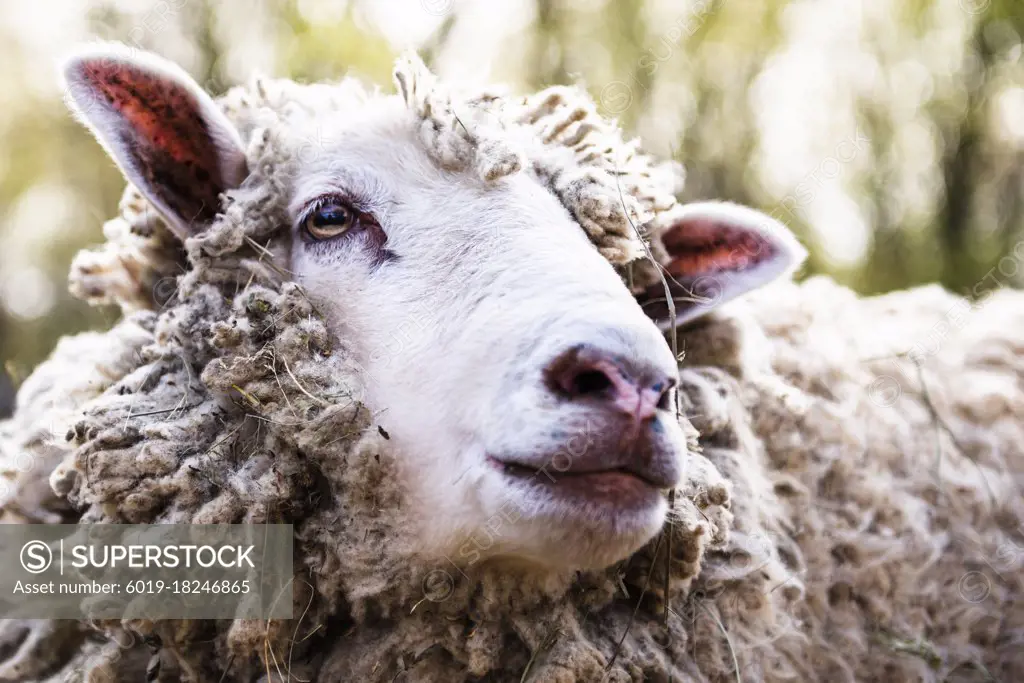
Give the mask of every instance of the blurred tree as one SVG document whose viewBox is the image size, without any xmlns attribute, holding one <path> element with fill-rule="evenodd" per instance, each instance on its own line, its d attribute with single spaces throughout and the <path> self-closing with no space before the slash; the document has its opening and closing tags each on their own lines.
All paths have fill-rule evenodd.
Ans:
<svg viewBox="0 0 1024 683">
<path fill-rule="evenodd" d="M 338 79 L 350 71 L 377 83 L 389 84 L 395 53 L 384 38 L 367 23 L 358 17 L 356 4 L 350 4 L 343 14 L 336 18 L 323 18 L 313 22 L 302 13 L 302 4 L 296 0 L 286 0 L 278 4 L 274 14 L 274 23 L 278 28 L 276 39 L 281 48 L 281 72 L 303 82 Z"/>
</svg>

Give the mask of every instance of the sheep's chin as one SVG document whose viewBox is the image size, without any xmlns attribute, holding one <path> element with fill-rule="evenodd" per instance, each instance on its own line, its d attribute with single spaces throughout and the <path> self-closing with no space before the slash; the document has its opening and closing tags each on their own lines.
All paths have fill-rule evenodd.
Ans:
<svg viewBox="0 0 1024 683">
<path fill-rule="evenodd" d="M 494 559 L 512 562 L 516 560 L 546 568 L 565 570 L 602 569 L 624 559 L 638 550 L 660 530 L 665 522 L 668 507 L 664 492 L 630 475 L 614 472 L 597 473 L 551 480 L 506 473 L 496 470 L 491 472 L 489 485 L 501 489 L 506 513 L 513 509 L 516 513 L 498 533 L 498 541 L 492 549 Z"/>
<path fill-rule="evenodd" d="M 524 521 L 531 549 L 522 548 L 520 557 L 544 567 L 562 570 L 601 570 L 625 559 L 640 549 L 656 535 L 666 520 L 667 504 L 663 498 L 659 498 L 654 505 L 646 509 L 625 511 L 617 510 L 594 511 L 589 514 L 576 513 L 571 516 L 544 514 Z"/>
</svg>

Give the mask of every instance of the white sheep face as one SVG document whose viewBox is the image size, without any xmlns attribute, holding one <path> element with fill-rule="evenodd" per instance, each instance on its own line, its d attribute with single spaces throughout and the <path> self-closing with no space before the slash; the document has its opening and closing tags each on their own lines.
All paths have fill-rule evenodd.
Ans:
<svg viewBox="0 0 1024 683">
<path fill-rule="evenodd" d="M 559 200 L 527 169 L 493 181 L 441 168 L 419 141 L 418 120 L 398 97 L 378 96 L 357 112 L 325 112 L 296 133 L 296 140 L 320 139 L 319 153 L 305 157 L 290 176 L 291 272 L 328 320 L 331 331 L 351 349 L 362 370 L 363 400 L 392 438 L 409 505 L 428 512 L 411 531 L 415 553 L 427 559 L 446 557 L 462 565 L 508 559 L 561 568 L 604 567 L 634 552 L 662 527 L 667 509 L 665 492 L 679 483 L 686 463 L 686 443 L 672 408 L 677 363 L 661 333 Z M 100 50 L 71 59 L 65 73 L 79 112 L 126 174 L 184 238 L 214 218 L 217 193 L 239 184 L 247 173 L 239 135 L 210 99 L 179 69 L 155 57 Z M 799 252 L 765 217 L 716 205 L 688 214 L 700 226 L 723 224 L 724 234 L 771 236 L 755 267 L 735 272 L 728 285 L 731 296 L 780 273 Z M 701 274 L 679 271 L 679 280 Z"/>
<path fill-rule="evenodd" d="M 489 184 L 466 173 L 443 172 L 417 141 L 415 119 L 396 97 L 369 106 L 364 116 L 317 120 L 324 153 L 297 171 L 291 210 L 295 232 L 291 267 L 298 281 L 328 315 L 336 335 L 352 342 L 365 377 L 365 399 L 402 455 L 410 492 L 418 509 L 433 511 L 417 535 L 427 551 L 471 563 L 493 553 L 590 566 L 608 564 L 637 548 L 662 525 L 666 506 L 662 493 L 679 479 L 686 445 L 670 409 L 677 364 L 659 331 L 558 200 L 525 171 Z M 323 241 L 309 239 L 310 223 L 346 205 L 371 217 L 365 224 Z M 628 411 L 614 404 L 629 399 L 631 387 L 615 373 L 637 375 L 646 388 L 634 391 Z M 571 349 L 591 350 L 595 361 L 566 358 Z M 592 372 L 593 391 L 571 386 Z M 625 369 L 601 371 L 602 362 L 616 363 Z M 648 482 L 620 470 L 635 467 Z M 625 383 L 617 393 L 612 379 Z"/>
</svg>

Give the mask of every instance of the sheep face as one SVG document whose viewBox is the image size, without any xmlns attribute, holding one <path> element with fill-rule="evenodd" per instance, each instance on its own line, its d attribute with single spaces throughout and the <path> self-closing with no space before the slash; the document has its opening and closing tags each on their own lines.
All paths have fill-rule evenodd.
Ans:
<svg viewBox="0 0 1024 683">
<path fill-rule="evenodd" d="M 418 509 L 433 511 L 417 534 L 427 551 L 470 563 L 491 555 L 510 555 L 579 566 L 604 565 L 623 557 L 651 537 L 663 522 L 666 507 L 663 492 L 679 480 L 686 444 L 671 407 L 677 365 L 662 335 L 560 202 L 527 171 L 489 182 L 442 170 L 418 141 L 418 122 L 396 98 L 370 104 L 359 116 L 339 121 L 326 117 L 311 123 L 321 131 L 322 154 L 297 167 L 289 212 L 293 228 L 291 270 L 318 307 L 327 314 L 337 338 L 349 340 L 364 375 L 364 402 L 376 413 L 401 455 L 409 493 Z"/>
<path fill-rule="evenodd" d="M 665 521 L 667 491 L 679 483 L 686 462 L 686 439 L 673 410 L 678 364 L 659 330 L 561 202 L 529 168 L 495 178 L 448 168 L 423 141 L 423 120 L 401 98 L 377 96 L 355 111 L 316 113 L 280 136 L 293 150 L 286 177 L 289 270 L 361 367 L 362 399 L 389 437 L 398 456 L 406 506 L 426 512 L 411 531 L 414 554 L 469 564 L 510 559 L 561 568 L 603 567 L 627 556 L 653 536 Z M 219 194 L 240 184 L 249 172 L 239 132 L 187 75 L 158 58 L 101 51 L 70 60 L 65 72 L 76 108 L 129 178 L 184 239 L 215 221 Z M 737 293 L 762 280 L 756 275 L 732 278 Z M 696 245 L 704 263 L 717 237 Z M 309 155 L 309 139 L 319 140 L 315 153 Z M 775 242 L 765 254 L 781 254 Z"/>
</svg>

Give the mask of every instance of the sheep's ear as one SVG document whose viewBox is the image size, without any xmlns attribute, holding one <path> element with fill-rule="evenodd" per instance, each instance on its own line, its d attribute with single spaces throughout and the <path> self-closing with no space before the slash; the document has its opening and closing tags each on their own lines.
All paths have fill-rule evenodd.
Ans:
<svg viewBox="0 0 1024 683">
<path fill-rule="evenodd" d="M 248 173 L 242 142 L 237 131 L 208 95 L 178 66 L 152 54 L 133 52 L 112 45 L 78 52 L 65 62 L 63 71 L 70 107 L 95 135 L 125 175 L 165 217 L 174 231 L 183 239 L 210 224 L 220 207 L 219 194 L 240 184 Z"/>
<path fill-rule="evenodd" d="M 708 202 L 682 205 L 671 211 L 654 230 L 670 260 L 664 265 L 675 308 L 677 326 L 705 314 L 724 303 L 793 271 L 803 262 L 806 252 L 787 228 L 769 216 L 749 208 L 729 203 Z M 670 329 L 670 315 L 663 283 L 658 281 L 637 294 L 638 301 L 662 329 Z"/>
</svg>

